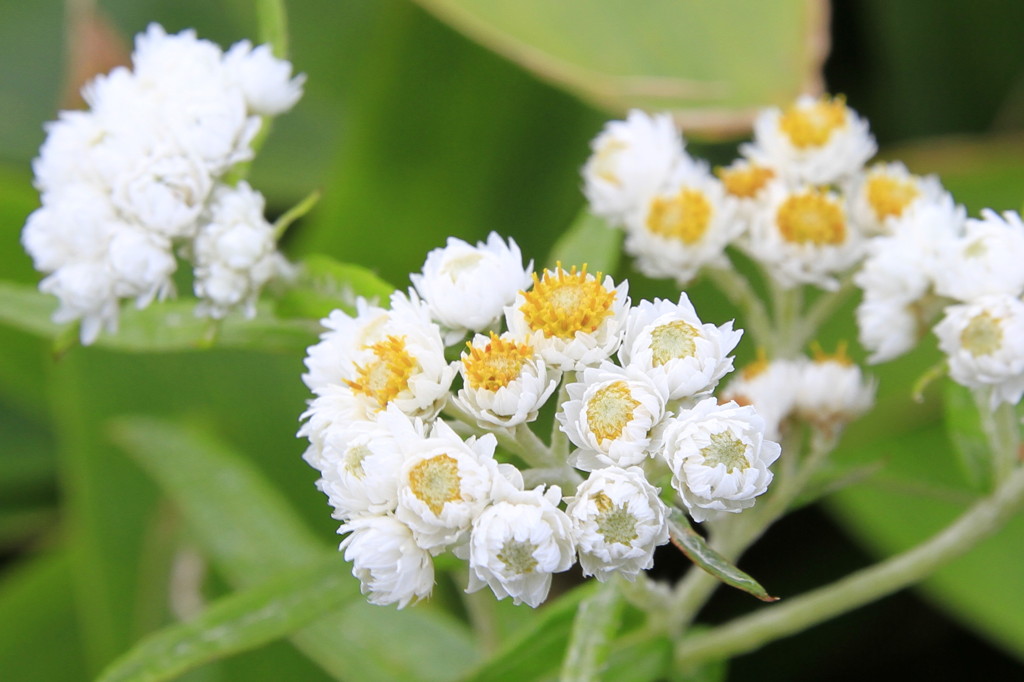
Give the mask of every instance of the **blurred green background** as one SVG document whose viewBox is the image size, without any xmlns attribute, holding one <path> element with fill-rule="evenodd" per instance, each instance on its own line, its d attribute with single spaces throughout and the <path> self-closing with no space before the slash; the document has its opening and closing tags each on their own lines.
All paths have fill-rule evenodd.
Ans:
<svg viewBox="0 0 1024 682">
<path fill-rule="evenodd" d="M 467 2 L 384 0 L 305 0 L 288 3 L 292 62 L 308 76 L 305 96 L 293 112 L 279 119 L 253 170 L 251 182 L 267 196 L 271 213 L 280 213 L 317 187 L 325 198 L 287 237 L 285 248 L 292 258 L 318 252 L 371 267 L 398 287 L 449 234 L 475 241 L 493 230 L 513 237 L 538 264 L 582 207 L 579 174 L 591 138 L 629 103 L 677 109 L 694 152 L 723 164 L 735 153 L 734 133 L 753 107 L 785 103 L 815 80 L 814 44 L 831 41 L 824 82 L 870 120 L 885 157 L 902 159 L 917 173 L 936 172 L 974 215 L 980 208 L 1019 209 L 1024 195 L 1024 4 L 1009 0 L 978 5 L 942 0 L 813 3 L 701 2 Z M 120 414 L 151 414 L 206 423 L 265 474 L 327 547 L 335 542 L 334 525 L 294 436 L 306 396 L 300 356 L 237 351 L 148 355 L 79 348 L 54 361 L 49 342 L 0 326 L 0 676 L 8 680 L 87 680 L 144 634 L 173 618 L 165 590 L 179 549 L 196 547 L 192 533 L 150 479 L 110 438 L 107 421 Z M 1017 522 L 974 554 L 943 571 L 921 593 L 899 595 L 733 662 L 729 680 L 845 680 L 907 676 L 940 680 L 1018 678 L 1024 673 L 1024 571 L 1020 570 L 1024 523 Z M 928 535 L 974 496 L 942 424 L 942 387 L 930 389 L 924 405 L 909 404 L 909 384 L 938 357 L 929 352 L 877 369 L 882 380 L 881 417 L 869 430 L 852 426 L 836 466 L 883 459 L 881 474 L 783 522 L 740 565 L 782 596 L 818 585 Z M 0 0 L 0 279 L 28 283 L 39 280 L 17 240 L 26 215 L 38 205 L 29 167 L 44 135 L 42 127 L 67 99 L 69 9 L 89 6 L 81 2 Z M 172 32 L 188 27 L 224 46 L 259 34 L 252 2 L 245 0 L 103 0 L 98 7 L 124 42 L 155 20 Z M 284 642 L 195 671 L 188 680 L 325 679 L 324 674 Z M 723 322 L 734 313 L 715 293 L 699 285 L 691 292 L 704 319 Z M 743 595 L 723 594 L 710 604 L 710 623 L 756 607 Z M 625 266 L 634 296 L 672 295 L 669 284 L 644 280 Z M 385 656 L 353 634 L 351 656 Z M 854 332 L 848 320 L 824 331 L 826 344 Z M 209 597 L 225 591 L 231 579 L 211 569 Z M 522 47 L 530 44 L 565 51 L 543 60 Z M 739 79 L 733 92 L 700 85 L 727 77 Z M 688 12 L 705 13 L 709 23 L 687 21 Z M 621 75 L 657 77 L 655 84 L 625 79 Z"/>
</svg>

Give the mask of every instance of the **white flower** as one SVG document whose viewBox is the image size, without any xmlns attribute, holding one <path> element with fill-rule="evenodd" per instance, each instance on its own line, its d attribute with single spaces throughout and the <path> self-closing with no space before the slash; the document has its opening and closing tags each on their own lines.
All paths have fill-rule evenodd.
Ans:
<svg viewBox="0 0 1024 682">
<path fill-rule="evenodd" d="M 856 309 L 856 317 L 858 328 L 858 338 L 862 346 L 871 352 L 868 358 L 870 364 L 885 362 L 896 358 L 911 350 L 918 342 L 924 330 L 915 311 L 910 303 L 895 299 L 866 296 Z"/>
<path fill-rule="evenodd" d="M 302 95 L 305 73 L 292 77 L 292 66 L 290 62 L 274 57 L 269 45 L 261 45 L 254 48 L 249 41 L 245 40 L 234 44 L 223 57 L 228 79 L 238 85 L 244 96 L 250 112 L 260 115 L 274 116 L 290 110 Z"/>
<path fill-rule="evenodd" d="M 945 192 L 935 175 L 919 176 L 911 174 L 903 164 L 898 162 L 876 164 L 854 177 L 845 193 L 848 199 L 850 219 L 866 234 L 889 234 L 892 230 L 892 223 L 917 204 L 939 201 Z"/>
<path fill-rule="evenodd" d="M 701 522 L 714 516 L 715 512 L 738 512 L 753 505 L 756 497 L 764 493 L 774 476 L 768 468 L 780 455 L 780 445 L 764 438 L 765 424 L 754 408 L 730 402 L 720 406 L 714 398 L 707 398 L 667 423 L 663 436 L 664 446 L 663 454 L 672 471 L 672 484 L 695 521 Z"/>
<path fill-rule="evenodd" d="M 585 264 L 579 272 L 575 266 L 568 272 L 558 266 L 555 271 L 545 269 L 543 277 L 533 276 L 534 284 L 530 290 L 518 294 L 514 303 L 505 309 L 508 330 L 515 338 L 528 341 L 541 355 L 547 364 L 564 371 L 575 370 L 599 363 L 616 351 L 620 343 L 624 324 L 629 305 L 627 281 L 615 286 L 611 277 L 600 278 L 587 273 Z"/>
<path fill-rule="evenodd" d="M 507 244 L 493 231 L 485 243 L 478 243 L 475 247 L 453 237 L 449 238 L 446 247 L 433 250 L 428 254 L 421 274 L 413 274 L 410 278 L 419 294 L 428 305 L 434 320 L 450 332 L 447 339 L 451 344 L 462 338 L 467 331 L 483 331 L 494 325 L 501 317 L 505 308 L 514 301 L 518 291 L 529 288 L 531 281 L 532 262 L 524 270 L 520 250 L 512 239 Z"/>
<path fill-rule="evenodd" d="M 936 275 L 935 287 L 938 293 L 966 302 L 986 295 L 1003 294 L 1019 296 L 1024 290 L 1024 224 L 1016 212 L 1006 212 L 1001 215 L 987 209 L 982 211 L 982 220 L 968 219 L 964 236 L 947 246 Z"/>
<path fill-rule="evenodd" d="M 759 115 L 754 124 L 754 143 L 741 146 L 741 153 L 756 163 L 773 169 L 793 183 L 828 184 L 837 182 L 857 172 L 876 152 L 877 146 L 866 122 L 847 106 L 843 98 L 815 98 L 804 95 L 784 111 L 775 108 L 767 109 Z"/>
<path fill-rule="evenodd" d="M 668 542 L 669 538 L 665 504 L 659 499 L 657 489 L 650 485 L 639 467 L 622 468 L 609 467 L 593 471 L 579 487 L 567 506 L 566 513 L 572 521 L 580 562 L 584 575 L 594 575 L 603 582 L 617 572 L 632 582 L 640 571 L 652 567 L 655 548 Z"/>
<path fill-rule="evenodd" d="M 651 195 L 662 190 L 677 170 L 694 166 L 694 162 L 686 155 L 682 139 L 669 114 L 650 116 L 640 110 L 631 110 L 625 121 L 610 121 L 591 143 L 593 152 L 583 168 L 584 190 L 592 212 L 614 223 L 621 223 Z"/>
<path fill-rule="evenodd" d="M 277 251 L 273 228 L 263 217 L 264 201 L 262 196 L 243 181 L 234 187 L 218 186 L 213 193 L 208 210 L 208 217 L 195 240 L 193 250 L 195 269 L 194 289 L 197 296 L 202 299 L 196 313 L 222 319 L 232 308 L 241 307 L 247 317 L 254 317 L 256 300 L 263 286 L 272 278 L 287 271 L 287 264 Z"/>
<path fill-rule="evenodd" d="M 798 364 L 796 395 L 794 405 L 794 413 L 800 418 L 824 430 L 832 432 L 867 412 L 873 406 L 877 382 L 865 377 L 860 368 L 845 355 L 845 347 L 841 346 L 834 356 L 818 352 L 813 361 L 805 361 Z"/>
<path fill-rule="evenodd" d="M 361 348 L 374 344 L 383 338 L 392 315 L 387 309 L 372 304 L 361 297 L 356 300 L 356 314 L 352 316 L 341 310 L 335 310 L 320 322 L 327 329 L 322 334 L 318 343 L 308 348 L 304 363 L 309 371 L 302 377 L 306 385 L 315 393 L 319 394 L 328 388 L 338 384 L 338 379 L 346 371 L 344 367 Z"/>
<path fill-rule="evenodd" d="M 706 173 L 688 173 L 669 184 L 660 192 L 649 196 L 626 221 L 627 233 L 624 249 L 637 259 L 637 268 L 646 275 L 657 278 L 672 277 L 681 287 L 690 282 L 704 266 L 725 265 L 724 249 L 743 230 L 743 224 L 736 219 L 736 203 L 731 197 L 727 197 L 720 183 Z"/>
<path fill-rule="evenodd" d="M 849 269 L 862 257 L 864 241 L 855 226 L 848 221 L 844 206 L 839 196 L 832 192 L 806 187 L 793 191 L 778 183 L 769 188 L 768 197 L 754 217 L 748 238 L 740 243 L 750 256 L 764 265 L 770 274 L 781 286 L 789 288 L 802 284 L 812 284 L 831 291 L 839 287 L 835 276 Z"/>
<path fill-rule="evenodd" d="M 117 231 L 110 241 L 108 259 L 110 269 L 115 278 L 114 294 L 121 298 L 135 298 L 137 307 L 146 307 L 154 299 L 162 300 L 173 291 L 172 276 L 177 267 L 169 240 L 157 234 L 132 226 Z"/>
<path fill-rule="evenodd" d="M 1006 294 L 980 297 L 970 304 L 948 306 L 944 319 L 933 329 L 939 340 L 939 347 L 948 356 L 950 376 L 958 383 L 972 389 L 987 389 L 991 391 L 990 404 L 993 409 L 1001 403 L 1018 403 L 1024 393 L 1024 301 Z"/>
<path fill-rule="evenodd" d="M 414 540 L 410 529 L 392 516 L 373 516 L 353 520 L 340 528 L 339 533 L 350 532 L 341 544 L 345 559 L 354 563 L 352 574 L 361 581 L 361 592 L 368 595 L 370 603 L 381 605 L 396 603 L 402 609 L 410 603 L 429 596 L 434 582 L 434 568 L 430 554 L 418 546 Z"/>
<path fill-rule="evenodd" d="M 429 437 L 400 444 L 406 453 L 399 475 L 399 499 L 396 516 L 412 529 L 418 545 L 436 554 L 461 541 L 475 519 L 492 499 L 495 487 L 503 483 L 502 475 L 493 456 L 497 439 L 491 434 L 462 441 L 454 431 L 442 421 L 436 421 Z"/>
<path fill-rule="evenodd" d="M 58 120 L 45 124 L 46 137 L 40 149 L 39 155 L 32 163 L 35 186 L 44 196 L 50 192 L 67 188 L 77 184 L 96 185 L 98 191 L 105 191 L 101 182 L 101 176 L 95 156 L 108 133 L 104 125 L 90 111 L 60 111 Z"/>
<path fill-rule="evenodd" d="M 728 355 L 736 346 L 742 334 L 739 330 L 733 330 L 731 322 L 718 326 L 702 323 L 685 293 L 681 293 L 678 303 L 660 299 L 642 301 L 629 312 L 623 342 L 617 355 L 623 366 L 636 366 L 652 376 L 666 378 L 670 400 L 700 395 L 714 390 L 719 380 L 733 368 L 732 356 Z"/>
<path fill-rule="evenodd" d="M 740 405 L 751 405 L 756 409 L 758 416 L 765 422 L 765 439 L 777 442 L 781 437 L 783 423 L 791 414 L 795 406 L 798 387 L 799 367 L 797 362 L 786 360 L 774 360 L 770 362 L 763 358 L 749 365 L 736 374 L 720 394 L 720 400 L 732 401 Z"/>
<path fill-rule="evenodd" d="M 657 381 L 635 367 L 622 368 L 605 362 L 598 368 L 586 368 L 582 374 L 582 381 L 567 384 L 566 391 L 570 399 L 563 403 L 556 415 L 560 428 L 578 449 L 571 455 L 570 462 L 575 466 L 586 471 L 610 465 L 623 467 L 640 463 L 652 455 L 652 431 L 663 418 L 668 398 L 668 390 L 664 379 Z"/>
<path fill-rule="evenodd" d="M 54 201 L 44 202 L 43 206 L 29 215 L 21 236 L 22 244 L 32 259 L 36 269 L 46 274 L 76 262 L 104 262 L 112 238 L 119 231 L 129 226 L 119 219 L 105 194 L 97 187 L 81 182 L 61 189 L 60 194 Z"/>
<path fill-rule="evenodd" d="M 83 345 L 88 345 L 95 341 L 101 331 L 114 332 L 117 328 L 119 316 L 119 300 L 114 293 L 116 281 L 103 262 L 84 261 L 70 264 L 59 269 L 41 281 L 39 286 L 40 292 L 54 295 L 59 299 L 60 305 L 53 315 L 53 321 L 59 324 L 81 320 L 80 337 Z"/>
<path fill-rule="evenodd" d="M 467 592 L 475 592 L 487 584 L 499 600 L 511 596 L 515 604 L 524 603 L 536 608 L 547 597 L 553 573 L 566 571 L 574 564 L 575 552 L 569 518 L 557 506 L 562 492 L 556 485 L 543 493 L 540 487 L 529 491 L 507 491 L 503 498 L 486 508 L 473 523 L 469 549 L 470 577 Z"/>
<path fill-rule="evenodd" d="M 507 333 L 499 337 L 492 331 L 489 338 L 478 334 L 469 346 L 469 351 L 462 354 L 459 369 L 463 379 L 463 386 L 452 400 L 459 407 L 475 418 L 482 428 L 510 427 L 535 420 L 539 410 L 556 388 L 561 374 L 557 369 L 549 368 L 528 343 L 518 342 Z"/>
</svg>

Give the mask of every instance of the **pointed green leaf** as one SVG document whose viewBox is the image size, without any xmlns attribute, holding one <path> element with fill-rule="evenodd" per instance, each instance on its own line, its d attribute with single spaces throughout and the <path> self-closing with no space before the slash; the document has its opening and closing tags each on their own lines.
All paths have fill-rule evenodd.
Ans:
<svg viewBox="0 0 1024 682">
<path fill-rule="evenodd" d="M 315 319 L 326 317 L 331 311 L 340 308 L 354 314 L 357 296 L 381 305 L 387 305 L 388 298 L 395 288 L 368 269 L 356 264 L 339 262 L 325 255 L 313 254 L 301 263 L 297 279 L 277 303 L 277 312 L 284 317 L 301 317 Z"/>
<path fill-rule="evenodd" d="M 677 509 L 672 511 L 670 521 L 670 536 L 673 544 L 698 566 L 724 583 L 748 593 L 761 600 L 767 602 L 778 601 L 777 597 L 772 596 L 753 578 L 739 569 L 710 547 L 698 533 L 694 531 L 685 515 Z"/>
<path fill-rule="evenodd" d="M 547 267 L 552 268 L 560 261 L 565 268 L 587 264 L 589 271 L 596 274 L 598 272 L 611 273 L 615 271 L 621 259 L 623 232 L 610 226 L 606 221 L 584 210 L 577 217 L 571 226 L 556 242 L 547 258 Z"/>
<path fill-rule="evenodd" d="M 103 682 L 155 682 L 172 679 L 186 671 L 214 660 L 256 647 L 290 634 L 314 620 L 356 598 L 359 592 L 353 582 L 347 579 L 340 557 L 333 554 L 311 565 L 276 576 L 257 586 L 225 597 L 211 605 L 194 620 L 170 626 L 147 637 L 109 666 L 99 678 Z"/>
<path fill-rule="evenodd" d="M 827 51 L 827 8 L 824 2 L 799 0 L 753 3 L 742 0 L 718 0 L 714 2 L 678 2 L 654 0 L 639 4 L 626 0 L 419 0 L 420 4 L 472 38 L 556 85 L 598 106 L 618 112 L 633 107 L 672 111 L 687 129 L 715 134 L 734 133 L 750 124 L 756 108 L 768 103 L 785 104 L 801 94 L 821 89 L 821 66 Z"/>
</svg>

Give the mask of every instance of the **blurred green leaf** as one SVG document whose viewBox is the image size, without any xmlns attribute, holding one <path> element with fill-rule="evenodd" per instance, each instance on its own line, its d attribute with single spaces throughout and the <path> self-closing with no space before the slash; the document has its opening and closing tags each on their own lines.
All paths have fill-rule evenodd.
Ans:
<svg viewBox="0 0 1024 682">
<path fill-rule="evenodd" d="M 580 602 L 575 618 L 571 635 L 562 664 L 560 682 L 586 682 L 597 679 L 598 675 L 604 668 L 609 655 L 610 646 L 620 626 L 624 602 L 616 585 L 605 583 L 594 593 Z"/>
<path fill-rule="evenodd" d="M 708 545 L 702 536 L 693 530 L 686 516 L 679 509 L 672 509 L 670 517 L 670 536 L 673 544 L 683 552 L 693 563 L 725 584 L 741 590 L 763 601 L 770 602 L 775 601 L 779 598 L 770 595 L 755 579 L 739 569 Z"/>
<path fill-rule="evenodd" d="M 320 561 L 272 578 L 254 587 L 223 598 L 209 606 L 194 620 L 170 626 L 147 637 L 111 665 L 98 679 L 104 682 L 152 680 L 169 680 L 186 671 L 214 660 L 256 647 L 294 632 L 314 619 L 358 597 L 356 586 L 339 571 L 337 557 L 331 556 Z"/>
<path fill-rule="evenodd" d="M 358 265 L 338 262 L 328 256 L 313 254 L 303 260 L 296 279 L 290 288 L 277 302 L 275 311 L 283 317 L 301 317 L 309 319 L 322 319 L 334 310 L 340 308 L 352 314 L 356 312 L 355 302 L 357 297 L 362 297 L 373 303 L 387 307 L 390 294 L 395 288 L 370 270 Z"/>
<path fill-rule="evenodd" d="M 689 133 L 734 134 L 748 127 L 757 108 L 770 104 L 786 104 L 800 94 L 821 90 L 821 69 L 828 47 L 828 9 L 825 3 L 799 0 L 753 3 L 738 0 L 720 0 L 712 3 L 653 0 L 640 4 L 626 0 L 418 0 L 422 5 L 474 39 L 547 80 L 600 107 L 619 113 L 631 107 L 671 111 Z"/>
<path fill-rule="evenodd" d="M 617 642 L 609 657 L 608 664 L 600 678 L 608 682 L 655 682 L 666 679 L 666 671 L 671 662 L 672 652 L 672 645 L 669 639 L 662 635 L 640 638 L 639 640 L 623 645 Z"/>
<path fill-rule="evenodd" d="M 547 268 L 554 268 L 559 261 L 567 269 L 574 265 L 582 267 L 585 263 L 593 274 L 599 272 L 610 274 L 615 272 L 621 259 L 623 234 L 621 230 L 614 229 L 602 219 L 584 210 L 578 216 L 571 226 L 558 240 L 552 248 L 546 260 Z"/>
<path fill-rule="evenodd" d="M 993 484 L 993 458 L 982 427 L 974 396 L 971 390 L 951 381 L 945 381 L 943 395 L 945 423 L 948 435 L 956 453 L 966 479 L 974 490 L 981 492 L 990 490 Z"/>
</svg>

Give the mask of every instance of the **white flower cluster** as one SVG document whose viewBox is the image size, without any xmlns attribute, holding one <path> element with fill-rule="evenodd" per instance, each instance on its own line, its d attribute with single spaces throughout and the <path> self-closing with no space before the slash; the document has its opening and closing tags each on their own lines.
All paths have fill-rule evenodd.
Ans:
<svg viewBox="0 0 1024 682">
<path fill-rule="evenodd" d="M 155 23 L 136 38 L 132 69 L 121 67 L 88 83 L 82 92 L 90 110 L 61 112 L 59 119 L 47 125 L 47 137 L 33 166 L 42 206 L 28 218 L 21 238 L 37 269 L 47 275 L 39 288 L 60 298 L 55 322 L 81 321 L 82 343 L 91 343 L 103 329 L 116 330 L 121 299 L 134 299 L 140 308 L 172 292 L 176 248 L 195 263 L 195 293 L 202 301 L 198 312 L 219 318 L 237 306 L 251 314 L 261 286 L 288 266 L 276 250 L 273 230 L 263 216 L 263 197 L 242 181 L 233 187 L 223 183 L 229 169 L 253 157 L 252 142 L 264 118 L 290 110 L 302 93 L 303 76 L 291 77 L 292 65 L 271 55 L 269 47 L 240 42 L 225 53 L 212 42 L 197 39 L 193 30 L 170 36 Z"/>
<path fill-rule="evenodd" d="M 697 521 L 752 506 L 773 479 L 769 466 L 780 456 L 780 446 L 765 435 L 766 423 L 753 406 L 719 402 L 711 393 L 734 365 L 730 355 L 741 335 L 730 325 L 703 324 L 684 293 L 677 302 L 657 300 L 631 305 L 626 284 L 576 268 L 530 272 L 515 244 L 493 236 L 474 246 L 454 238 L 428 255 L 422 272 L 411 276 L 415 289 L 393 294 L 389 310 L 361 301 L 354 316 L 336 311 L 323 322 L 328 329 L 309 351 L 304 381 L 314 394 L 299 433 L 310 440 L 305 459 L 321 473 L 320 483 L 346 536 L 341 545 L 371 602 L 403 606 L 428 595 L 433 585 L 433 556 L 449 551 L 469 562 L 469 591 L 488 586 L 496 596 L 536 606 L 546 598 L 553 575 L 579 562 L 584 573 L 604 580 L 617 573 L 630 580 L 653 564 L 654 549 L 668 541 L 668 509 L 652 481 L 672 483 L 671 497 Z M 554 422 L 574 447 L 567 454 L 545 443 L 529 426 L 558 390 Z M 444 351 L 469 335 L 459 360 L 446 362 Z M 549 474 L 574 492 L 543 483 Z M 527 488 L 524 478 L 542 485 Z"/>
</svg>

